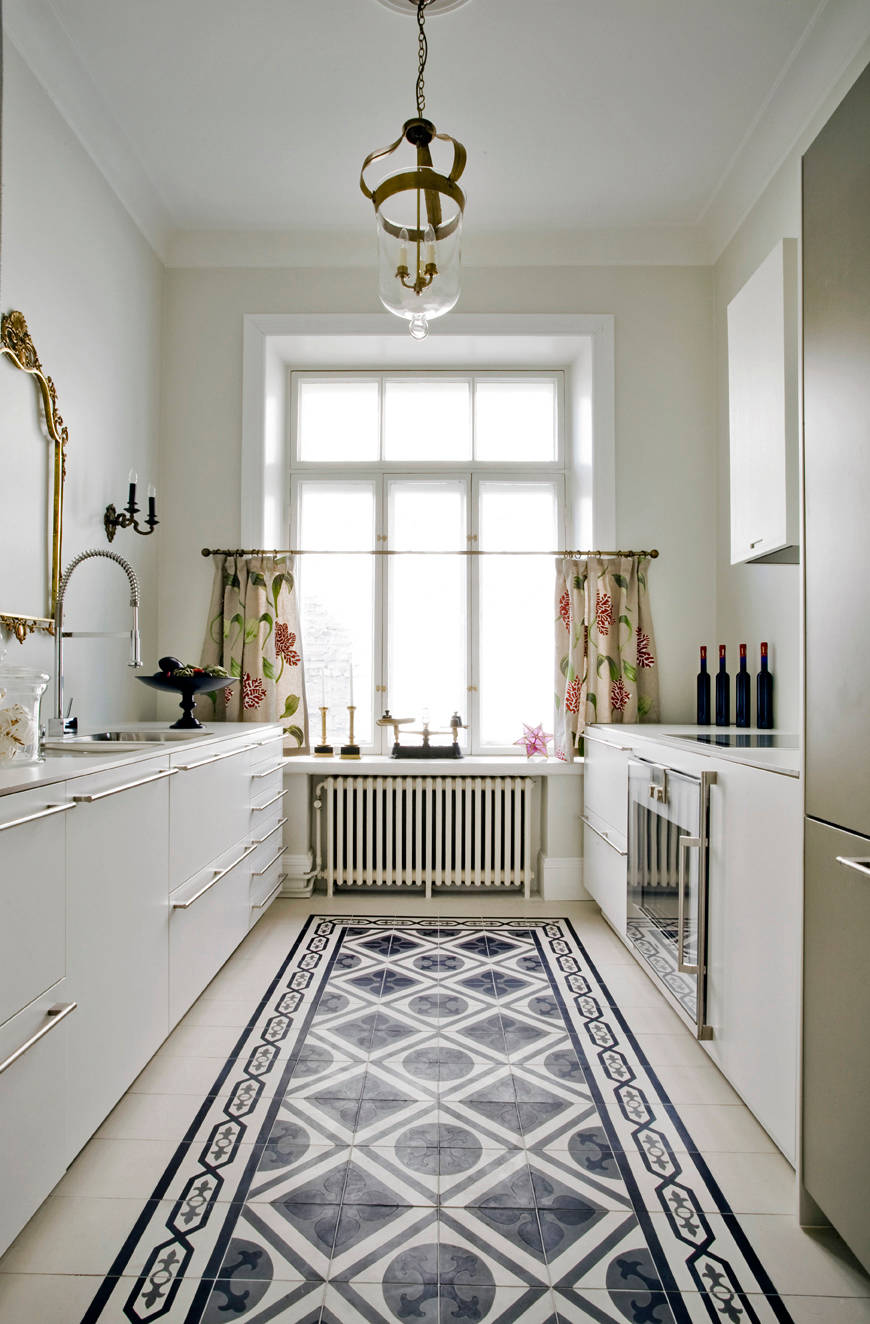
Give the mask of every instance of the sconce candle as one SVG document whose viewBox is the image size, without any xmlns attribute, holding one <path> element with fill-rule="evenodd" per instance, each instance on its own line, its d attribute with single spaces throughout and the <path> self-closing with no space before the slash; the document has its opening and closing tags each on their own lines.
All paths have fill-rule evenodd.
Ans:
<svg viewBox="0 0 870 1324">
<path fill-rule="evenodd" d="M 136 518 L 139 508 L 136 502 L 136 492 L 138 481 L 138 474 L 131 469 L 128 476 L 128 501 L 125 509 L 118 513 L 113 503 L 107 506 L 104 516 L 104 526 L 109 543 L 113 541 L 118 528 L 132 527 L 134 531 L 144 536 L 151 534 L 159 522 L 156 516 L 156 487 L 150 483 L 147 490 L 148 513 L 144 522 L 147 527 L 141 528 Z"/>
</svg>

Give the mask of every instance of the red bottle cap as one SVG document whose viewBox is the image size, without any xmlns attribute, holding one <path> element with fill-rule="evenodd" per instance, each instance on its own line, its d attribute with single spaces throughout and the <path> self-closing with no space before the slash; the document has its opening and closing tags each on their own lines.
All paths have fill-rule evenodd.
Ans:
<svg viewBox="0 0 870 1324">
<path fill-rule="evenodd" d="M 719 648 L 719 655 L 720 659 L 725 658 L 726 654 L 726 645 L 720 643 Z"/>
<path fill-rule="evenodd" d="M 761 657 L 768 657 L 768 646 L 767 642 L 762 642 L 760 648 L 761 646 Z"/>
<path fill-rule="evenodd" d="M 706 660 L 707 656 L 707 646 L 700 646 L 700 654 L 701 660 Z"/>
<path fill-rule="evenodd" d="M 739 644 L 739 654 L 741 658 L 745 658 L 746 656 L 747 647 L 746 644 Z"/>
</svg>

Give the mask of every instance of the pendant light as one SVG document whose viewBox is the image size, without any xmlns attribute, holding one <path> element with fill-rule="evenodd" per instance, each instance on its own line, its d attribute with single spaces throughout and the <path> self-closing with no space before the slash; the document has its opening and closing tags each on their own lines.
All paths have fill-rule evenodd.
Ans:
<svg viewBox="0 0 870 1324">
<path fill-rule="evenodd" d="M 424 73 L 429 50 L 425 30 L 425 10 L 430 0 L 416 0 L 418 38 L 417 115 L 404 123 L 401 136 L 388 147 L 371 153 L 364 161 L 360 177 L 361 190 L 373 203 L 377 223 L 379 262 L 379 297 L 387 310 L 408 321 L 411 335 L 422 340 L 429 332 L 429 322 L 453 309 L 460 294 L 460 244 L 465 195 L 457 182 L 466 164 L 465 147 L 447 134 L 438 134 L 434 124 L 425 117 Z M 369 166 L 398 152 L 406 142 L 416 153 L 416 167 L 400 169 L 369 187 L 364 175 Z M 453 147 L 452 165 L 446 176 L 434 168 L 430 146 L 436 139 Z"/>
</svg>

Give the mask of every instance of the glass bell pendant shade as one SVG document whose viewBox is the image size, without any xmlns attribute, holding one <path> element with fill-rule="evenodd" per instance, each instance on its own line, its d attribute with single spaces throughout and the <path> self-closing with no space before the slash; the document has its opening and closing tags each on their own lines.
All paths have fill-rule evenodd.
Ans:
<svg viewBox="0 0 870 1324">
<path fill-rule="evenodd" d="M 451 310 L 459 300 L 460 288 L 462 209 L 448 198 L 439 194 L 438 221 L 436 226 L 427 218 L 427 191 L 423 188 L 406 188 L 388 197 L 382 206 L 376 207 L 379 256 L 379 297 L 386 309 L 409 322 L 411 335 L 420 340 L 427 335 L 430 322 Z"/>
</svg>

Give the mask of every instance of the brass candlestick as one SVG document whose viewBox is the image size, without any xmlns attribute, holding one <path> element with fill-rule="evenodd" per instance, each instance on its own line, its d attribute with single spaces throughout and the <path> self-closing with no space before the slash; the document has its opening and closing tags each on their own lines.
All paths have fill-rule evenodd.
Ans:
<svg viewBox="0 0 870 1324">
<path fill-rule="evenodd" d="M 360 749 L 358 745 L 354 743 L 354 714 L 356 710 L 355 705 L 349 704 L 347 708 L 349 716 L 349 739 L 346 745 L 341 746 L 340 753 L 340 757 L 346 759 L 360 759 Z"/>
<path fill-rule="evenodd" d="M 325 705 L 319 708 L 321 716 L 322 732 L 321 743 L 315 747 L 314 754 L 319 757 L 331 757 L 334 753 L 333 747 L 327 743 L 327 727 L 326 716 L 328 709 Z"/>
</svg>

